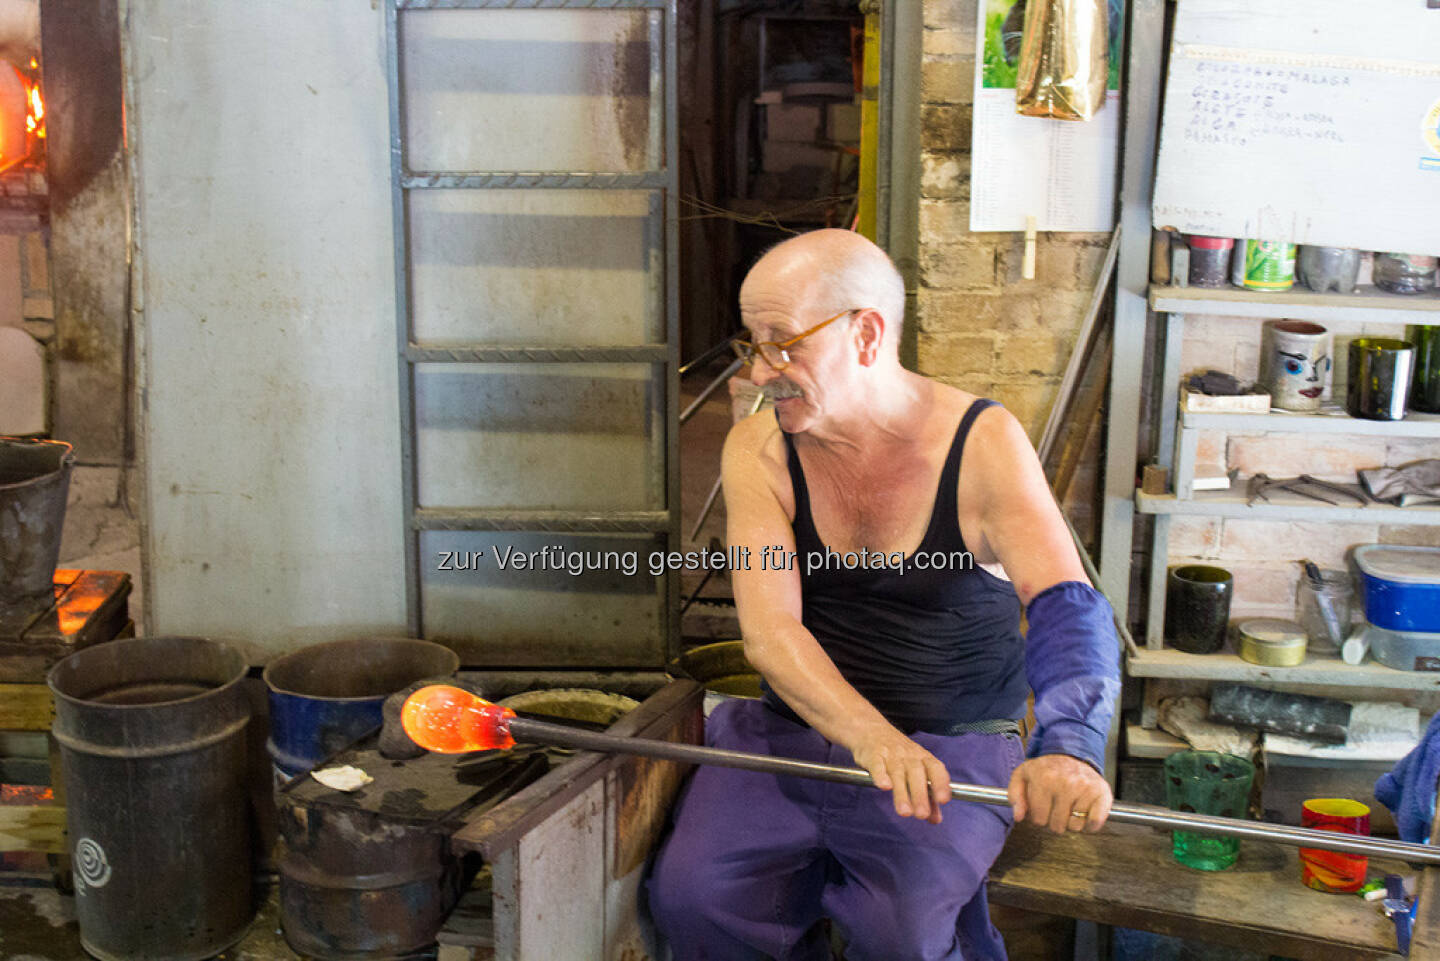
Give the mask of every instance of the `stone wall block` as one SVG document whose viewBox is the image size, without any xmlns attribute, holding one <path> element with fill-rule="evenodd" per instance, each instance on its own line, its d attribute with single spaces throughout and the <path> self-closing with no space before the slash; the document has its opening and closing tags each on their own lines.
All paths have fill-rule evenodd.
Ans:
<svg viewBox="0 0 1440 961">
<path fill-rule="evenodd" d="M 930 375 L 990 374 L 995 368 L 995 336 L 990 333 L 966 334 L 944 333 L 926 333 L 922 331 L 918 339 L 917 366 L 920 373 Z"/>
<path fill-rule="evenodd" d="M 950 200 L 921 199 L 919 209 L 919 240 L 922 247 L 944 244 L 962 242 L 969 236 L 969 204 Z"/>
<path fill-rule="evenodd" d="M 1378 542 L 1387 544 L 1435 547 L 1440 548 L 1440 527 L 1424 525 L 1380 525 Z"/>
<path fill-rule="evenodd" d="M 1039 377 L 1053 376 L 1057 372 L 1063 371 L 1069 358 L 1071 337 L 1068 331 L 1042 328 L 1004 335 L 997 357 L 997 371 L 1008 374 L 1027 374 Z"/>
<path fill-rule="evenodd" d="M 921 198 L 963 201 L 968 203 L 970 196 L 970 159 L 968 154 L 942 153 L 924 150 L 921 160 Z"/>
<path fill-rule="evenodd" d="M 1010 296 L 995 292 L 962 291 L 921 287 L 917 294 L 919 327 L 923 331 L 974 332 L 992 331 L 1001 332 L 1037 327 L 1038 311 L 1034 299 Z"/>
<path fill-rule="evenodd" d="M 980 290 L 994 288 L 997 282 L 998 258 L 994 243 L 982 243 L 938 245 L 920 250 L 920 280 L 924 286 L 965 290 Z"/>
<path fill-rule="evenodd" d="M 1303 473 L 1338 482 L 1355 482 L 1357 469 L 1377 466 L 1385 461 L 1386 439 L 1347 435 L 1266 434 L 1262 435 L 1235 435 L 1230 438 L 1228 446 L 1228 466 L 1236 468 L 1246 477 L 1262 472 L 1276 478 L 1293 477 Z"/>
<path fill-rule="evenodd" d="M 927 103 L 921 106 L 921 142 L 926 150 L 968 153 L 971 148 L 973 111 L 971 105 L 960 103 Z"/>
<path fill-rule="evenodd" d="M 1023 379 L 1003 379 L 993 384 L 993 399 L 1000 401 L 1022 424 L 1033 441 L 1038 438 L 1058 391 L 1059 377 L 1043 378 L 1030 377 Z"/>
<path fill-rule="evenodd" d="M 921 63 L 921 95 L 923 103 L 969 104 L 973 102 L 975 75 L 975 61 L 973 56 L 946 60 L 928 59 Z"/>
<path fill-rule="evenodd" d="M 1348 551 L 1355 545 L 1375 542 L 1378 535 L 1377 525 L 1356 523 L 1328 523 L 1321 521 L 1258 521 L 1226 519 L 1223 524 L 1220 549 L 1220 557 L 1244 560 L 1262 561 L 1299 568 L 1299 560 L 1309 559 L 1323 567 L 1340 569 L 1344 566 Z"/>
</svg>

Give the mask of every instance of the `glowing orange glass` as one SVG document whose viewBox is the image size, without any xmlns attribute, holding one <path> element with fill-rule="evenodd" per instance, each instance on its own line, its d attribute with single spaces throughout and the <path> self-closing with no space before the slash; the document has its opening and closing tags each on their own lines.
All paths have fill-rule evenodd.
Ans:
<svg viewBox="0 0 1440 961">
<path fill-rule="evenodd" d="M 509 732 L 508 721 L 516 715 L 513 710 L 494 704 L 458 688 L 448 685 L 430 685 L 411 694 L 402 705 L 401 722 L 406 733 L 420 748 L 439 753 L 461 753 L 483 750 L 508 749 L 516 744 Z"/>
<path fill-rule="evenodd" d="M 788 348 L 817 332 L 840 318 L 862 312 L 868 308 L 851 308 L 843 311 L 783 342 L 769 342 L 753 343 L 747 339 L 736 339 L 731 341 L 731 347 L 739 358 L 746 363 L 753 363 L 754 356 L 758 356 L 777 372 L 783 371 L 792 363 L 788 353 Z"/>
</svg>

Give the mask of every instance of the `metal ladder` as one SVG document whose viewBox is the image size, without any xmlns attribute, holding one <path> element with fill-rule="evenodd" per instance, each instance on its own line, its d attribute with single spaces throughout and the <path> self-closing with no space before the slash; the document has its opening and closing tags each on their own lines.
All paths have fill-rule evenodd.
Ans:
<svg viewBox="0 0 1440 961">
<path fill-rule="evenodd" d="M 658 667 L 677 651 L 679 574 L 668 571 L 646 582 L 652 552 L 679 550 L 676 37 L 674 0 L 385 0 L 408 626 L 413 635 L 449 642 L 469 665 L 532 667 Z M 586 152 L 594 131 L 563 126 L 616 116 L 620 139 L 639 126 L 638 103 L 648 104 L 643 137 L 625 143 L 634 169 L 552 170 L 532 161 L 523 169 L 416 169 L 438 154 L 523 154 L 548 138 L 560 156 Z M 522 298 L 553 280 L 602 285 L 611 273 L 620 288 L 644 286 L 631 303 L 601 295 L 592 315 L 566 313 L 567 290 L 535 296 L 536 337 L 518 337 L 522 317 L 468 310 L 476 298 Z M 521 549 L 636 551 L 639 571 L 581 575 L 565 569 L 499 571 L 501 552 L 517 543 Z M 609 343 L 569 343 L 558 328 L 594 330 L 609 313 L 646 334 L 590 338 Z M 537 34 L 537 17 L 563 17 L 569 43 Z M 543 60 L 570 47 L 599 64 L 572 68 L 577 57 L 561 56 L 547 72 Z M 507 111 L 516 125 L 500 137 L 484 125 Z M 562 88 L 598 80 L 614 83 L 614 94 Z M 588 38 L 593 27 L 615 29 L 613 50 Z M 606 220 L 606 207 L 640 209 L 645 213 Z M 638 452 L 644 469 L 636 471 L 626 453 L 606 458 L 606 450 Z M 604 489 L 607 469 L 618 484 L 633 483 L 628 493 Z M 441 576 L 462 560 L 476 565 L 460 577 Z M 589 479 L 582 468 L 590 448 L 600 452 Z M 592 619 L 601 639 L 589 645 L 583 636 Z M 564 260 L 547 279 L 544 260 Z M 507 464 L 495 451 L 511 451 L 517 463 Z M 492 192 L 479 202 L 461 192 Z M 457 503 L 461 490 L 476 499 Z"/>
</svg>

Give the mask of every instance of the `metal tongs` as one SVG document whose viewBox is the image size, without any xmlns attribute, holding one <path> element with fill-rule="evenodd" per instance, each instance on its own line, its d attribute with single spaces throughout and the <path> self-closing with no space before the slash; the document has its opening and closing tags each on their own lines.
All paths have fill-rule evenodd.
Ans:
<svg viewBox="0 0 1440 961">
<path fill-rule="evenodd" d="M 1307 488 L 1315 487 L 1325 491 L 1354 499 L 1362 506 L 1370 502 L 1361 491 L 1318 479 L 1312 475 L 1303 474 L 1295 478 L 1274 479 L 1263 473 L 1255 473 L 1247 483 L 1247 506 L 1253 505 L 1257 499 L 1269 502 L 1269 493 L 1274 490 L 1280 490 L 1336 506 L 1341 506 L 1339 502 Z"/>
</svg>

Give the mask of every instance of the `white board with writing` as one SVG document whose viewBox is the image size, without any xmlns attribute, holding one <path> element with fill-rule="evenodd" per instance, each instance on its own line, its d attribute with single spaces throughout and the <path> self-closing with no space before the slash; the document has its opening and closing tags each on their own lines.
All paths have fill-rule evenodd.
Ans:
<svg viewBox="0 0 1440 961">
<path fill-rule="evenodd" d="M 1167 80 L 1152 214 L 1154 225 L 1188 233 L 1424 254 L 1440 254 L 1440 11 L 1415 0 L 1182 0 L 1178 6 Z"/>
</svg>

